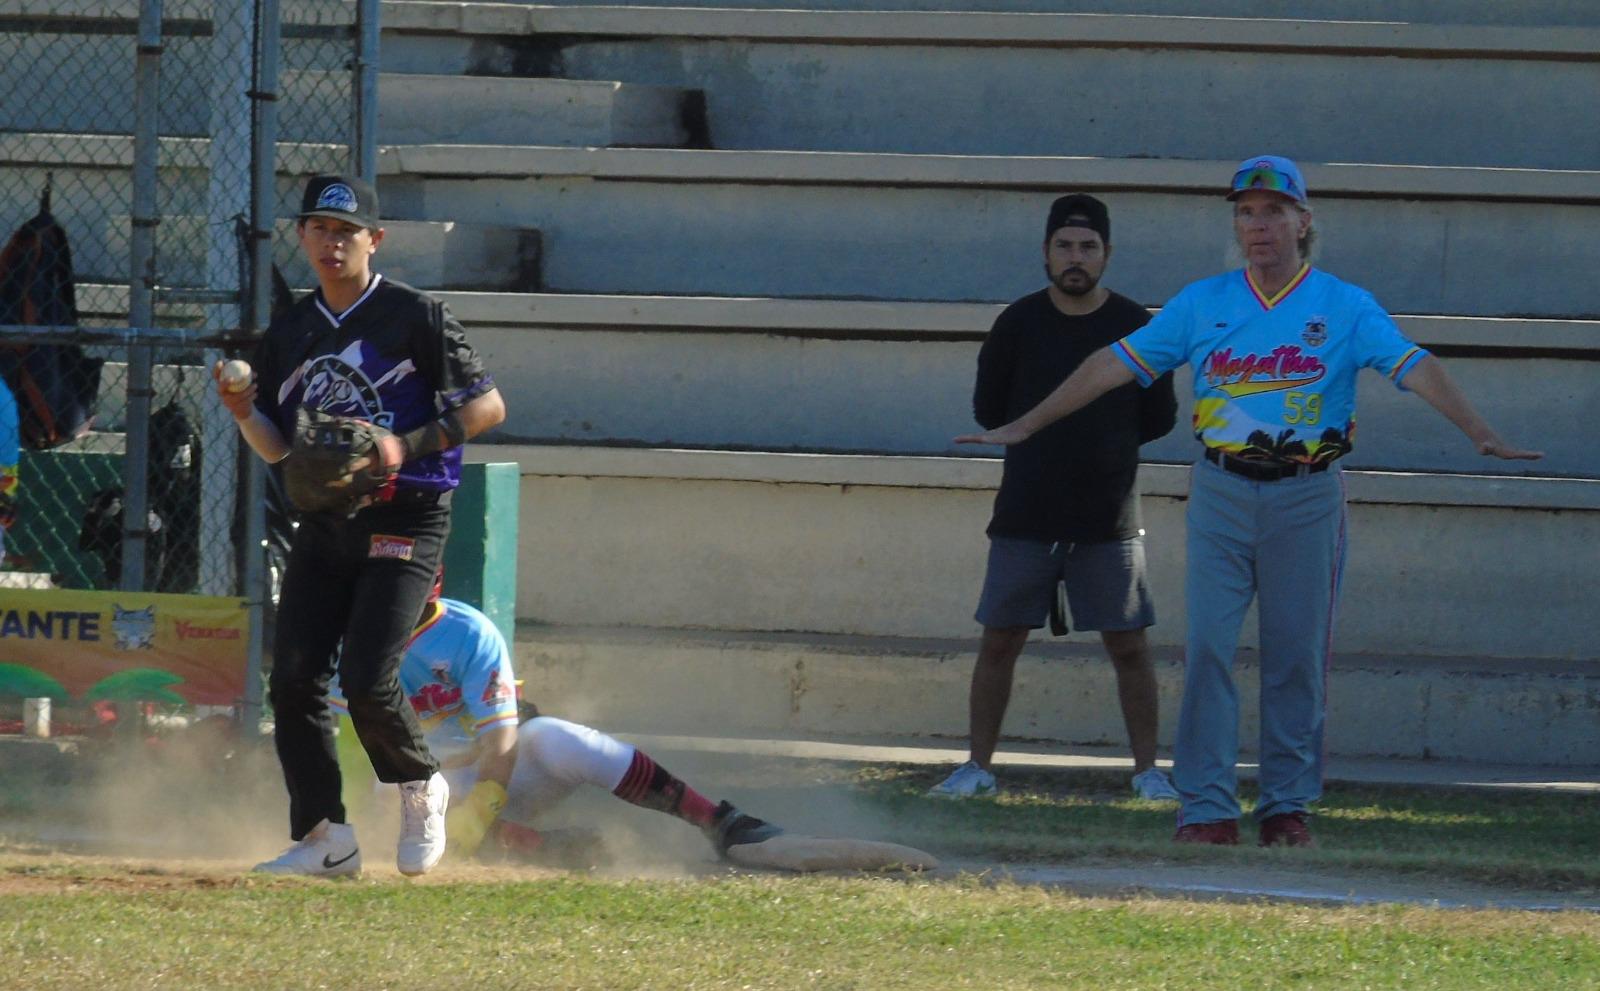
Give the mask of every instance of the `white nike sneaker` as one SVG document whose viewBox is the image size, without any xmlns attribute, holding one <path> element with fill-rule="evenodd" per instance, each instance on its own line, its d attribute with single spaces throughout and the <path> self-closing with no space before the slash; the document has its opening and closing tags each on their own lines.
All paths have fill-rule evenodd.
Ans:
<svg viewBox="0 0 1600 991">
<path fill-rule="evenodd" d="M 1143 800 L 1181 802 L 1181 797 L 1166 773 L 1158 768 L 1152 767 L 1131 778 L 1131 784 L 1135 795 Z"/>
<path fill-rule="evenodd" d="M 258 864 L 252 870 L 263 873 L 334 877 L 359 875 L 361 868 L 361 860 L 353 826 L 349 824 L 335 824 L 324 818 L 299 841 L 275 859 Z"/>
<path fill-rule="evenodd" d="M 997 784 L 995 776 L 971 760 L 961 765 L 942 782 L 929 790 L 928 794 L 935 797 L 960 798 L 991 796 L 997 793 Z"/>
<path fill-rule="evenodd" d="M 402 822 L 397 854 L 397 867 L 402 874 L 413 876 L 424 874 L 435 866 L 444 854 L 446 845 L 445 818 L 450 789 L 442 774 L 435 772 L 429 780 L 400 783 Z"/>
</svg>

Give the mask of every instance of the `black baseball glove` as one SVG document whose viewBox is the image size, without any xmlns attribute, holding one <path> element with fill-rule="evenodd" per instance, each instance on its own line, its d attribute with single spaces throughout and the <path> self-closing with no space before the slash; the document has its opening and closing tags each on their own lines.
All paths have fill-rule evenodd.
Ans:
<svg viewBox="0 0 1600 991">
<path fill-rule="evenodd" d="M 402 441 L 388 430 L 365 420 L 328 414 L 303 408 L 298 409 L 290 454 L 282 461 L 284 486 L 289 500 L 300 512 L 350 515 L 374 501 L 381 501 L 392 488 L 396 472 L 404 458 Z"/>
</svg>

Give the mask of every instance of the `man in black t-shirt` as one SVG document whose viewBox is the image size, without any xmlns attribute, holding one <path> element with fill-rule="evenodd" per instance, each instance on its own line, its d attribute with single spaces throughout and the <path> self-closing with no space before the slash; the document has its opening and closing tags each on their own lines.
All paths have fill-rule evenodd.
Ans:
<svg viewBox="0 0 1600 991">
<path fill-rule="evenodd" d="M 1157 690 L 1144 630 L 1155 621 L 1147 589 L 1136 479 L 1140 444 L 1167 434 L 1175 423 L 1176 404 L 1170 374 L 1147 391 L 1129 384 L 1008 451 L 988 533 L 992 545 L 976 618 L 984 628 L 970 687 L 970 759 L 931 791 L 937 796 L 964 797 L 994 793 L 997 785 L 990 766 L 1011 691 L 1015 663 L 1032 629 L 1043 627 L 1061 582 L 1077 629 L 1098 631 L 1116 672 L 1119 698 L 1134 757 L 1133 789 L 1142 798 L 1176 801 L 1178 796 L 1166 774 L 1156 767 Z M 1006 423 L 1039 402 L 1086 357 L 1149 321 L 1148 311 L 1098 284 L 1112 251 L 1105 204 L 1086 194 L 1057 198 L 1049 213 L 1043 247 L 1048 286 L 1015 302 L 1000 314 L 979 353 L 974 416 L 985 428 Z"/>
<path fill-rule="evenodd" d="M 370 261 L 383 239 L 375 189 L 355 176 L 323 175 L 308 181 L 297 226 L 300 244 L 320 283 L 317 290 L 274 319 L 254 354 L 254 379 L 246 388 L 232 392 L 216 365 L 217 391 L 249 445 L 269 464 L 288 458 L 298 409 L 360 419 L 386 427 L 379 473 L 392 476 L 373 502 L 352 514 L 302 512 L 292 543 L 279 601 L 269 688 L 275 723 L 275 742 L 290 797 L 291 848 L 255 869 L 272 873 L 334 875 L 360 872 L 360 854 L 344 808 L 327 691 L 336 668 L 356 732 L 380 780 L 400 785 L 403 820 L 396 866 L 408 876 L 427 872 L 442 856 L 448 788 L 397 678 L 399 663 L 431 591 L 449 528 L 449 495 L 459 483 L 462 443 L 505 419 L 504 402 L 458 323 L 439 299 L 372 272 Z"/>
</svg>

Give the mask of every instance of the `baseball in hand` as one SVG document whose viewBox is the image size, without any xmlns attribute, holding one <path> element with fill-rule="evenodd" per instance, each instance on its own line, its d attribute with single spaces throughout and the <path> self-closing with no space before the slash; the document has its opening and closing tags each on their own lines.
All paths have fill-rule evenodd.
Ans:
<svg viewBox="0 0 1600 991">
<path fill-rule="evenodd" d="M 247 388 L 250 384 L 252 376 L 251 366 L 245 361 L 241 359 L 231 359 L 224 364 L 220 373 L 220 380 L 224 388 L 229 392 L 240 392 Z"/>
</svg>

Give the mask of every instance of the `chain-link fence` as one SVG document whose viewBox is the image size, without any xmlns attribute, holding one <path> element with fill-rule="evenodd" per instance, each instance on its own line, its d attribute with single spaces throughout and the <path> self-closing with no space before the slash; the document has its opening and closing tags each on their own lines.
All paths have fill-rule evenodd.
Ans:
<svg viewBox="0 0 1600 991">
<path fill-rule="evenodd" d="M 232 521 L 219 532 L 204 532 L 204 522 L 237 518 L 237 497 L 231 488 L 202 493 L 201 477 L 209 456 L 231 457 L 233 426 L 206 414 L 212 399 L 201 338 L 162 343 L 153 334 L 106 343 L 114 336 L 105 332 L 12 332 L 0 332 L 0 365 L 17 413 L 19 443 L 18 481 L 13 490 L 14 521 L 6 534 L 6 577 L 12 586 L 111 589 L 121 587 L 126 467 L 128 353 L 136 348 L 151 352 L 154 394 L 147 426 L 146 519 L 142 590 L 185 593 L 204 591 L 200 550 L 206 541 L 235 546 Z M 229 580 L 238 568 L 230 561 Z"/>
<path fill-rule="evenodd" d="M 248 351 L 268 312 L 267 254 L 296 287 L 314 284 L 299 258 L 291 223 L 307 175 L 373 167 L 354 153 L 370 147 L 371 99 L 363 116 L 356 100 L 377 53 L 374 0 L 0 0 L 0 238 L 7 238 L 0 260 L 0 524 L 6 524 L 0 586 L 239 595 L 260 604 L 269 598 L 270 561 L 240 549 L 286 540 L 285 520 L 263 519 L 265 472 L 241 446 L 232 421 L 212 395 L 212 362 Z"/>
<path fill-rule="evenodd" d="M 356 123 L 356 6 L 336 0 L 0 0 L 0 159 L 0 227 L 15 232 L 0 266 L 0 370 L 18 410 L 20 453 L 8 457 L 6 397 L 0 395 L 0 513 L 16 512 L 6 563 L 11 583 L 217 593 L 241 592 L 237 547 L 240 464 L 236 431 L 209 392 L 209 362 L 246 347 L 254 276 L 250 235 L 258 175 L 275 175 L 264 198 L 272 218 L 291 218 L 306 175 L 350 168 Z M 289 220 L 266 221 L 274 258 L 295 285 L 306 286 Z M 275 170 L 260 170 L 263 80 L 275 80 Z M 144 552 L 142 581 L 122 580 L 121 557 L 130 535 Z M 265 45 L 262 10 L 276 13 L 275 44 Z M 123 503 L 146 508 L 146 525 L 128 524 Z M 129 467 L 130 459 L 145 462 L 144 477 Z"/>
</svg>

